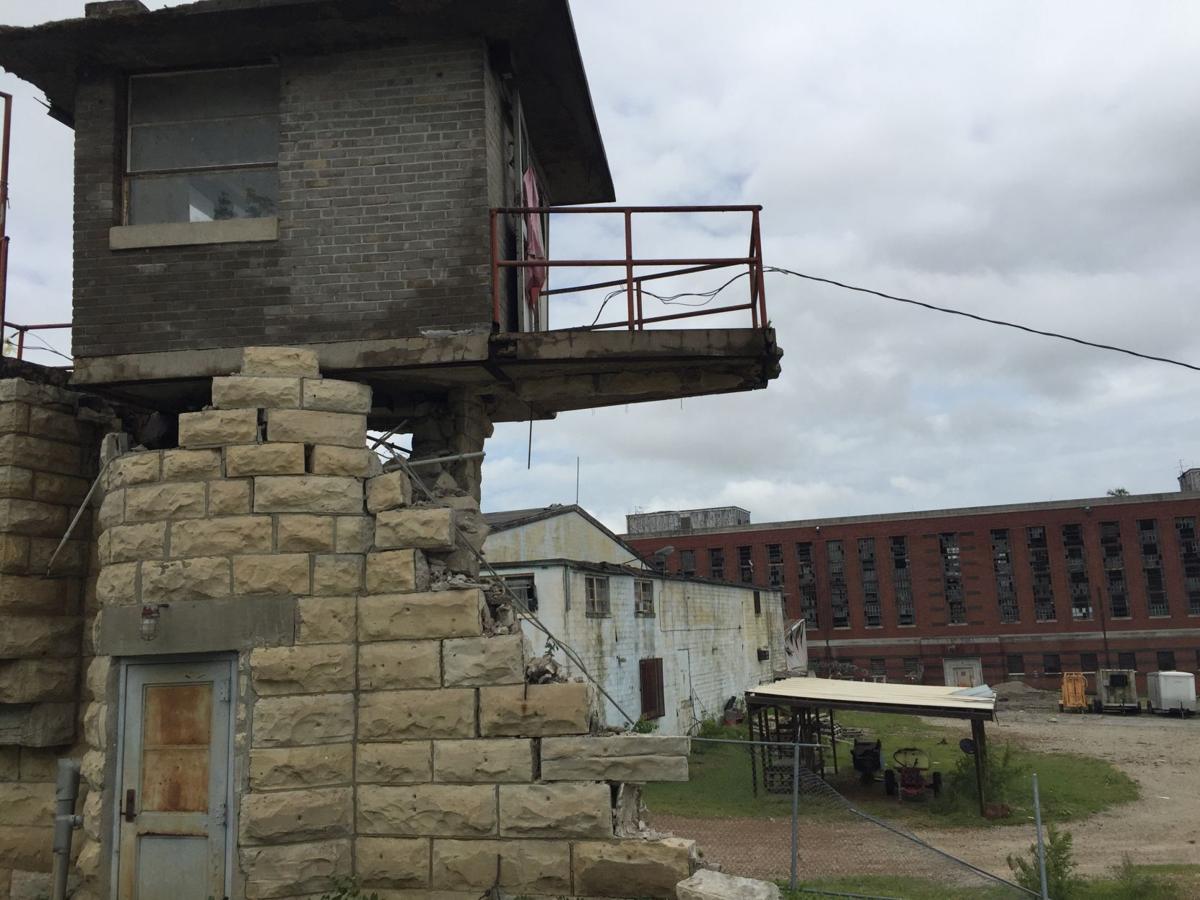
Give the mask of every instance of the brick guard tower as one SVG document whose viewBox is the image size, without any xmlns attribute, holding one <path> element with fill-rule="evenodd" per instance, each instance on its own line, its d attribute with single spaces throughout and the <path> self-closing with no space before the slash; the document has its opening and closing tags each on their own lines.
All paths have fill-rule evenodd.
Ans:
<svg viewBox="0 0 1200 900">
<path fill-rule="evenodd" d="M 136 0 L 87 4 L 87 18 L 0 31 L 0 64 L 45 90 L 54 115 L 75 130 L 74 376 L 6 364 L 0 380 L 0 832 L 0 898 L 47 891 L 55 758 L 79 760 L 84 782 L 71 882 L 75 897 L 102 900 L 317 897 L 345 875 L 387 898 L 475 899 L 496 888 L 513 897 L 669 897 L 695 864 L 690 844 L 646 833 L 640 824 L 638 783 L 687 779 L 687 739 L 594 735 L 594 696 L 586 683 L 526 684 L 527 650 L 506 598 L 481 576 L 480 455 L 496 421 L 553 417 L 559 410 L 761 388 L 778 373 L 780 353 L 766 317 L 758 207 L 725 208 L 751 217 L 750 252 L 718 259 L 637 260 L 631 247 L 634 218 L 670 211 L 601 208 L 626 242 L 615 281 L 626 316 L 595 328 L 548 330 L 556 264 L 545 256 L 552 216 L 613 199 L 613 188 L 565 0 L 213 0 L 151 12 Z M 687 315 L 647 313 L 643 286 L 670 270 L 745 269 L 749 289 L 749 328 L 661 328 Z M 367 443 L 368 427 L 412 434 L 412 461 L 454 460 L 385 471 Z M 93 503 L 47 578 L 49 558 L 97 476 Z"/>
</svg>

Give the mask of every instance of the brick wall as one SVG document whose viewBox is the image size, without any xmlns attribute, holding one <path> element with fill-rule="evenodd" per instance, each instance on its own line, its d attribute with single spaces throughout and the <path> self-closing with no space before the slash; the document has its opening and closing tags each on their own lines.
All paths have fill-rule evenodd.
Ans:
<svg viewBox="0 0 1200 900">
<path fill-rule="evenodd" d="M 74 352 L 83 357 L 182 349 L 413 336 L 425 328 L 490 328 L 487 155 L 485 148 L 485 47 L 480 40 L 414 42 L 396 47 L 287 59 L 282 62 L 279 241 L 111 252 L 108 248 L 108 228 L 120 223 L 124 79 L 98 74 L 82 81 L 77 104 L 74 323 Z"/>
</svg>

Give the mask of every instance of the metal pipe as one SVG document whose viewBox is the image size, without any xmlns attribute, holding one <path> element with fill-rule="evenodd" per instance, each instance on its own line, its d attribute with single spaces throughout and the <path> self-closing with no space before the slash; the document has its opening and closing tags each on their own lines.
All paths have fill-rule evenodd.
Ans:
<svg viewBox="0 0 1200 900">
<path fill-rule="evenodd" d="M 763 205 L 736 205 L 730 206 L 708 205 L 693 205 L 691 206 L 589 206 L 567 207 L 499 207 L 494 210 L 502 214 L 516 215 L 537 214 L 573 214 L 678 213 L 727 212 L 762 212 Z"/>
<path fill-rule="evenodd" d="M 50 576 L 53 565 L 81 518 L 91 501 L 104 476 L 112 462 L 119 457 L 114 457 L 106 462 L 93 482 L 80 507 L 73 518 L 67 530 L 47 564 L 46 577 Z"/>
<path fill-rule="evenodd" d="M 629 330 L 634 330 L 634 270 L 632 240 L 632 212 L 627 211 L 624 213 L 625 259 L 627 303 L 627 318 Z"/>
<path fill-rule="evenodd" d="M 490 210 L 490 234 L 492 265 L 492 286 L 493 322 L 497 330 L 502 330 L 500 302 L 500 274 L 499 259 L 498 214 L 496 210 Z"/>
<path fill-rule="evenodd" d="M 9 200 L 9 184 L 11 127 L 13 98 L 11 94 L 0 92 L 0 98 L 4 103 L 3 128 L 3 147 L 0 151 L 0 323 L 4 323 L 6 316 L 8 260 L 9 239 L 7 229 L 7 215 Z M 2 339 L 2 328 L 0 328 L 0 339 Z"/>
<path fill-rule="evenodd" d="M 82 826 L 82 817 L 75 814 L 75 807 L 78 796 L 80 780 L 80 762 L 68 759 L 59 759 L 57 766 L 56 799 L 53 829 L 53 873 L 52 900 L 66 900 L 72 844 L 73 831 Z"/>
<path fill-rule="evenodd" d="M 1049 900 L 1048 885 L 1041 815 L 1038 779 L 1036 771 L 1032 776 L 1032 780 L 1038 859 L 1042 900 Z"/>
<path fill-rule="evenodd" d="M 416 467 L 425 466 L 470 459 L 483 458 L 486 454 L 481 451 L 416 460 L 404 460 L 405 464 L 410 467 Z"/>
<path fill-rule="evenodd" d="M 704 258 L 689 258 L 655 258 L 639 259 L 633 258 L 578 260 L 499 260 L 497 265 L 507 268 L 530 268 L 543 266 L 580 268 L 595 267 L 626 267 L 631 264 L 635 266 L 659 266 L 705 264 L 713 266 L 753 265 L 756 261 L 753 257 Z"/>
</svg>

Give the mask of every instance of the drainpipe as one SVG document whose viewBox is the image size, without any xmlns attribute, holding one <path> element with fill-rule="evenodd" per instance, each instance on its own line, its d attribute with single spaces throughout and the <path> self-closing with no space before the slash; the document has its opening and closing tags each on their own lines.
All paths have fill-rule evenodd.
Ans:
<svg viewBox="0 0 1200 900">
<path fill-rule="evenodd" d="M 80 764 L 74 760 L 60 759 L 58 763 L 56 791 L 56 806 L 54 820 L 53 851 L 53 900 L 65 900 L 66 896 L 72 846 L 73 830 L 82 826 L 82 817 L 74 813 L 80 785 Z"/>
</svg>

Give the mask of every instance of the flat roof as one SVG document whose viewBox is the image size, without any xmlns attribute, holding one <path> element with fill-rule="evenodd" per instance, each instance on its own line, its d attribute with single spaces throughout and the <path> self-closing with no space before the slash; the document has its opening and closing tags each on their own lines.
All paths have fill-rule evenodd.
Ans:
<svg viewBox="0 0 1200 900">
<path fill-rule="evenodd" d="M 122 73 L 241 64 L 300 53 L 308 54 L 390 45 L 421 38 L 461 34 L 508 47 L 529 130 L 548 184 L 550 200 L 557 205 L 613 201 L 616 195 L 567 0 L 206 0 L 150 11 L 139 4 L 90 4 L 89 16 L 24 27 L 0 25 L 0 66 L 43 90 L 55 116 L 68 123 L 74 118 L 77 84 L 82 77 L 108 68 Z"/>
<path fill-rule="evenodd" d="M 867 682 L 809 677 L 796 677 L 761 686 L 746 692 L 747 701 L 771 705 L 869 711 L 940 717 L 995 720 L 995 694 L 988 689 Z"/>
</svg>

